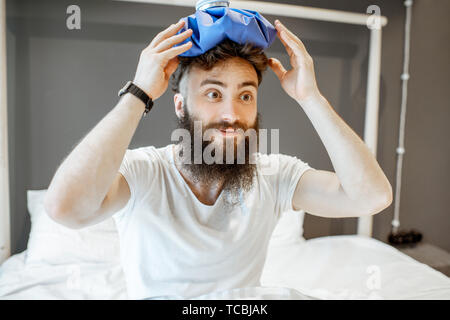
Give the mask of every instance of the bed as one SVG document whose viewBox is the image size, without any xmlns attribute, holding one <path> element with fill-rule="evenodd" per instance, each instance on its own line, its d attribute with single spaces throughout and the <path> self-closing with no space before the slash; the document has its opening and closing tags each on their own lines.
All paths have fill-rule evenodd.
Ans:
<svg viewBox="0 0 450 320">
<path fill-rule="evenodd" d="M 293 299 L 297 300 L 322 299 L 450 299 L 450 279 L 445 275 L 415 260 L 381 241 L 361 235 L 328 236 L 307 240 L 303 239 L 303 212 L 288 211 L 283 214 L 272 235 L 262 276 L 260 287 L 242 288 L 208 294 L 193 299 Z M 94 299 L 107 300 L 128 299 L 125 281 L 119 259 L 120 250 L 117 232 L 112 218 L 101 223 L 81 230 L 68 229 L 53 222 L 45 213 L 42 202 L 46 190 L 29 190 L 27 194 L 29 211 L 32 224 L 27 249 L 8 258 L 0 267 L 0 299 Z"/>
<path fill-rule="evenodd" d="M 328 9 L 287 4 L 241 0 L 233 2 L 233 7 L 243 9 L 257 7 L 259 13 L 281 17 L 291 17 L 301 19 L 357 25 L 367 29 L 370 33 L 368 61 L 364 129 L 364 141 L 376 156 L 378 129 L 379 92 L 381 59 L 382 28 L 388 23 L 388 19 L 376 10 L 377 6 L 369 6 L 366 13 L 349 12 L 340 10 Z M 1 65 L 5 67 L 0 70 L 0 192 L 0 263 L 11 255 L 10 187 L 10 182 L 8 132 L 7 66 L 7 51 L 6 0 L 0 0 L 0 57 Z M 140 0 L 139 2 L 152 5 L 156 4 L 161 5 L 187 7 L 191 8 L 195 7 L 196 0 L 176 1 L 152 0 Z M 358 235 L 372 236 L 372 216 L 358 218 Z M 114 0 L 128 2 L 130 0 Z"/>
</svg>

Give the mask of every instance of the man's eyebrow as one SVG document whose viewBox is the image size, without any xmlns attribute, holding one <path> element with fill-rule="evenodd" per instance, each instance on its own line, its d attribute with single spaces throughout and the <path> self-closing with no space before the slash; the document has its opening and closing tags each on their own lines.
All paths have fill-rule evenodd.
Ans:
<svg viewBox="0 0 450 320">
<path fill-rule="evenodd" d="M 220 81 L 211 79 L 206 79 L 201 82 L 200 87 L 208 84 L 213 84 L 221 86 L 226 88 L 227 86 L 226 84 Z"/>
<path fill-rule="evenodd" d="M 237 87 L 240 88 L 247 86 L 253 86 L 257 89 L 258 87 L 256 83 L 257 82 L 251 81 L 247 81 L 242 83 Z"/>
<path fill-rule="evenodd" d="M 213 84 L 221 86 L 225 88 L 228 86 L 224 83 L 220 81 L 212 79 L 206 79 L 201 82 L 200 87 L 209 84 Z M 259 88 L 258 87 L 255 81 L 246 81 L 238 85 L 238 88 L 241 88 L 247 86 L 254 86 L 255 88 Z"/>
</svg>

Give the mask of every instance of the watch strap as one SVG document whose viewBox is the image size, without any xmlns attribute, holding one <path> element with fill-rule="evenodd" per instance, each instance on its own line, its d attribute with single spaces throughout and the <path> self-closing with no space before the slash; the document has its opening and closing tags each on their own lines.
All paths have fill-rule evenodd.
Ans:
<svg viewBox="0 0 450 320">
<path fill-rule="evenodd" d="M 141 89 L 131 81 L 126 82 L 128 83 L 118 92 L 119 97 L 125 94 L 126 93 L 130 93 L 132 94 L 141 100 L 145 105 L 145 110 L 143 114 L 144 118 L 153 106 L 153 102 L 151 98 Z"/>
</svg>

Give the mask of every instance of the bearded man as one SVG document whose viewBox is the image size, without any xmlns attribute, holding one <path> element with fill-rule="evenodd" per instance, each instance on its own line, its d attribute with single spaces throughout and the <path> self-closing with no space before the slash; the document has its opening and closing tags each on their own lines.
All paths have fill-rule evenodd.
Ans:
<svg viewBox="0 0 450 320">
<path fill-rule="evenodd" d="M 70 228 L 84 228 L 113 216 L 117 225 L 121 248 L 121 259 L 130 299 L 141 299 L 167 297 L 190 298 L 229 289 L 258 286 L 271 234 L 282 212 L 290 210 L 302 210 L 318 216 L 334 218 L 368 216 L 380 212 L 392 202 L 391 186 L 370 150 L 358 136 L 336 113 L 317 88 L 312 60 L 301 40 L 279 22 L 275 22 L 276 33 L 290 57 L 291 69 L 287 71 L 277 59 L 267 58 L 263 50 L 248 44 L 240 44 L 226 40 L 203 54 L 195 57 L 178 57 L 192 46 L 191 42 L 180 44 L 192 35 L 192 30 L 176 33 L 184 26 L 182 21 L 160 32 L 141 53 L 135 77 L 126 87 L 119 102 L 75 148 L 60 166 L 52 180 L 45 198 L 45 208 L 52 219 Z M 258 89 L 267 65 L 274 71 L 286 93 L 296 101 L 310 119 L 326 148 L 336 172 L 315 169 L 296 157 L 279 154 L 263 154 L 258 151 L 259 139 L 251 139 L 251 131 L 259 137 L 259 118 L 257 106 Z M 152 104 L 167 90 L 170 79 L 173 87 L 175 112 L 178 119 L 178 131 L 183 130 L 188 138 L 161 148 L 150 146 L 129 150 L 129 145 L 143 113 L 147 114 Z"/>
</svg>

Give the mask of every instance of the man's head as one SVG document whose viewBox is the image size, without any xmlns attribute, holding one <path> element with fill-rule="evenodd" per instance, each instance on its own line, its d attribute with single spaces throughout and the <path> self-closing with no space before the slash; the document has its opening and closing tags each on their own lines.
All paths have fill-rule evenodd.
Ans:
<svg viewBox="0 0 450 320">
<path fill-rule="evenodd" d="M 174 97 L 175 111 L 179 121 L 179 127 L 189 130 L 191 134 L 191 151 L 193 160 L 194 125 L 194 121 L 201 121 L 202 129 L 202 136 L 208 130 L 211 134 L 210 140 L 202 143 L 202 153 L 211 143 L 216 151 L 222 149 L 224 164 L 207 164 L 205 163 L 184 165 L 194 176 L 203 181 L 208 180 L 213 181 L 221 179 L 225 180 L 224 189 L 228 190 L 249 189 L 252 184 L 255 165 L 249 163 L 249 139 L 243 133 L 233 131 L 240 128 L 244 133 L 249 129 L 253 129 L 257 132 L 259 128 L 259 115 L 257 109 L 257 96 L 258 88 L 262 80 L 262 76 L 268 65 L 268 60 L 263 50 L 249 44 L 241 45 L 226 39 L 225 41 L 202 55 L 191 58 L 179 57 L 179 65 L 171 79 L 172 88 L 175 93 Z M 234 158 L 236 159 L 239 146 L 245 146 L 246 163 L 242 164 L 225 162 L 227 139 L 234 147 Z"/>
<path fill-rule="evenodd" d="M 268 59 L 262 49 L 255 47 L 250 44 L 241 45 L 229 40 L 225 40 L 217 46 L 203 54 L 192 58 L 179 57 L 179 66 L 172 76 L 171 81 L 172 89 L 175 93 L 174 97 L 175 111 L 178 118 L 183 117 L 186 110 L 191 117 L 203 121 L 204 125 L 224 123 L 239 123 L 250 126 L 255 122 L 257 113 L 257 93 L 258 87 L 262 80 L 262 76 L 268 65 Z"/>
</svg>

